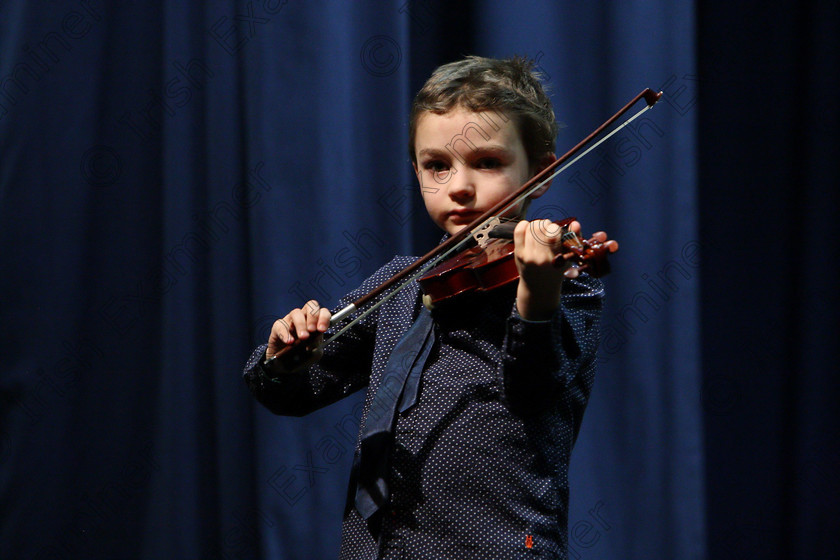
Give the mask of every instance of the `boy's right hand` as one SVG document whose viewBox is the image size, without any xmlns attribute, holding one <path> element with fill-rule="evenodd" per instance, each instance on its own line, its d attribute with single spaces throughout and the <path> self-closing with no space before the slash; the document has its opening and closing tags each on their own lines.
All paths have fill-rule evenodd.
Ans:
<svg viewBox="0 0 840 560">
<path fill-rule="evenodd" d="M 329 328 L 331 313 L 327 308 L 321 308 L 316 300 L 310 300 L 301 308 L 294 309 L 283 318 L 276 321 L 273 325 L 269 338 L 266 353 L 266 360 L 270 360 L 282 350 L 299 342 L 300 351 L 305 352 L 304 356 L 295 356 L 293 360 L 284 360 L 280 358 L 273 360 L 272 364 L 279 362 L 282 370 L 290 371 L 308 366 L 318 360 L 322 353 L 321 345 L 323 333 Z M 298 354 L 297 348 L 293 353 Z"/>
</svg>

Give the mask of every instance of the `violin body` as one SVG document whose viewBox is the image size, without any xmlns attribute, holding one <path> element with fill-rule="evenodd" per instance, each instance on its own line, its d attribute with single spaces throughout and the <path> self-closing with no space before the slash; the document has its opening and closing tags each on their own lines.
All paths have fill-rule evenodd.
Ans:
<svg viewBox="0 0 840 560">
<path fill-rule="evenodd" d="M 470 292 L 483 292 L 492 290 L 516 281 L 519 277 L 514 258 L 514 242 L 504 239 L 493 239 L 484 247 L 479 246 L 473 247 L 433 268 L 423 277 L 418 280 L 425 295 L 424 302 L 434 304 L 454 298 L 459 295 Z"/>
<path fill-rule="evenodd" d="M 463 294 L 487 292 L 518 281 L 519 275 L 514 258 L 514 244 L 512 236 L 516 223 L 511 222 L 496 227 L 484 242 L 468 249 L 434 267 L 418 280 L 424 294 L 423 301 L 427 308 L 454 299 Z M 594 239 L 582 240 L 568 228 L 575 218 L 568 218 L 554 223 L 563 229 L 561 236 L 562 242 L 558 244 L 554 266 L 562 266 L 569 261 L 581 271 L 585 270 L 594 276 L 602 276 L 609 273 L 608 250 L 603 243 Z"/>
</svg>

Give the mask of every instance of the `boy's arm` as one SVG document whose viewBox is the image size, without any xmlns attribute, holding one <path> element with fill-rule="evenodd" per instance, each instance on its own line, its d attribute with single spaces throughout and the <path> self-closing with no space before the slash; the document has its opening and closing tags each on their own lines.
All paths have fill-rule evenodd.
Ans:
<svg viewBox="0 0 840 560">
<path fill-rule="evenodd" d="M 268 343 L 256 349 L 246 364 L 244 380 L 258 401 L 276 414 L 301 416 L 330 404 L 366 386 L 370 372 L 375 334 L 375 322 L 369 315 L 324 348 L 323 341 L 325 334 L 328 338 L 334 330 L 329 328 L 331 313 L 312 299 L 302 308 L 295 309 L 273 324 Z M 288 347 L 299 357 L 299 362 L 292 362 L 288 356 L 274 358 L 278 353 Z M 358 295 L 359 289 L 342 299 L 342 307 Z"/>
<path fill-rule="evenodd" d="M 323 355 L 316 363 L 291 371 L 284 371 L 273 362 L 265 363 L 267 344 L 262 345 L 254 351 L 247 363 L 244 372 L 244 379 L 255 398 L 276 415 L 302 416 L 337 401 L 366 386 L 368 382 L 371 368 L 373 334 L 366 331 L 363 325 L 351 329 L 323 349 Z"/>
<path fill-rule="evenodd" d="M 582 410 L 587 401 L 594 377 L 595 355 L 599 340 L 599 325 L 604 293 L 602 281 L 583 273 L 576 278 L 564 280 L 560 305 L 548 321 L 530 321 L 523 318 L 515 308 L 509 320 L 503 348 L 503 371 L 505 390 L 509 403 L 524 410 L 536 411 L 559 401 L 560 393 L 564 394 L 563 400 Z"/>
<path fill-rule="evenodd" d="M 340 324 L 323 332 L 329 320 L 329 312 L 316 306 L 303 307 L 307 311 L 303 316 L 295 310 L 274 325 L 268 343 L 256 348 L 247 363 L 242 377 L 258 401 L 276 414 L 301 416 L 330 404 L 369 385 L 379 311 L 371 313 L 323 348 L 323 355 L 312 356 L 311 365 L 285 372 L 278 359 L 265 364 L 266 352 L 272 357 L 280 347 L 296 338 L 316 338 L 322 335 L 327 339 Z M 396 257 L 339 301 L 337 308 L 342 309 L 412 262 L 412 258 Z"/>
<path fill-rule="evenodd" d="M 554 265 L 555 254 L 562 245 L 563 231 L 547 220 L 533 222 L 521 221 L 514 232 L 515 258 L 520 275 L 515 313 L 509 322 L 505 345 L 504 379 L 507 397 L 512 406 L 521 405 L 524 410 L 538 410 L 557 402 L 566 402 L 581 413 L 587 401 L 594 375 L 594 360 L 599 338 L 598 324 L 602 308 L 603 286 L 599 280 L 587 274 L 582 274 L 567 261 L 560 268 Z M 606 233 L 598 232 L 594 237 L 605 244 L 611 253 L 619 249 L 616 241 L 606 241 Z M 569 229 L 577 235 L 580 231 L 580 223 L 572 222 Z"/>
</svg>

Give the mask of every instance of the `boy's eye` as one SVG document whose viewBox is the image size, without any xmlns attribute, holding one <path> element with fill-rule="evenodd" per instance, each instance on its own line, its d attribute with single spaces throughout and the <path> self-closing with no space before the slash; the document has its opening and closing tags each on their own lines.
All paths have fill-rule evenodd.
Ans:
<svg viewBox="0 0 840 560">
<path fill-rule="evenodd" d="M 432 160 L 424 163 L 424 168 L 433 172 L 441 172 L 445 171 L 449 168 L 443 161 L 437 160 Z"/>
<path fill-rule="evenodd" d="M 483 169 L 495 169 L 501 166 L 501 161 L 497 158 L 480 158 L 476 163 L 476 167 Z"/>
</svg>

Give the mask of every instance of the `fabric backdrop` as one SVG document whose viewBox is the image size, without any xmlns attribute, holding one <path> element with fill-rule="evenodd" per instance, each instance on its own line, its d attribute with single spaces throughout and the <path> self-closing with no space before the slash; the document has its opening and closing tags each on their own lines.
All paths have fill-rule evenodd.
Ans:
<svg viewBox="0 0 840 560">
<path fill-rule="evenodd" d="M 329 306 L 394 254 L 422 254 L 440 238 L 424 211 L 406 151 L 407 113 L 413 95 L 437 65 L 468 55 L 533 57 L 549 88 L 562 128 L 557 151 L 563 153 L 646 86 L 664 91 L 660 104 L 562 176 L 532 208 L 531 217 L 578 216 L 587 231 L 603 228 L 622 243 L 610 276 L 596 384 L 571 465 L 570 558 L 577 559 L 829 558 L 829 528 L 837 526 L 837 396 L 837 247 L 837 143 L 828 136 L 836 129 L 838 7 L 709 2 L 442 2 L 431 0 L 301 2 L 281 0 L 182 2 L 71 0 L 64 2 L 8 0 L 0 4 L 0 559 L 238 558 L 335 558 L 351 457 L 360 415 L 360 394 L 304 418 L 276 418 L 253 401 L 239 376 L 249 350 L 266 339 L 272 320 L 312 297 Z"/>
</svg>

